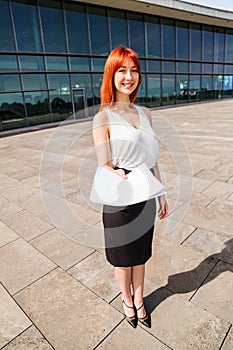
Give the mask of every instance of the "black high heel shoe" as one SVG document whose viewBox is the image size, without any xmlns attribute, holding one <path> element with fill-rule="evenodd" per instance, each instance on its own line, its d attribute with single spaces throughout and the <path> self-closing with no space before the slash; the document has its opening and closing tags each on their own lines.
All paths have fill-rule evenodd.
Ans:
<svg viewBox="0 0 233 350">
<path fill-rule="evenodd" d="M 137 319 L 136 314 L 133 316 L 127 316 L 125 313 L 125 318 L 130 325 L 134 328 L 138 327 L 137 326 Z M 123 304 L 128 308 L 136 310 L 135 309 L 135 307 L 133 306 L 129 306 L 124 302 L 126 301 L 122 300 Z"/>
<path fill-rule="evenodd" d="M 145 326 L 149 328 L 151 328 L 151 317 L 147 312 L 146 310 L 146 314 L 143 318 L 139 318 L 138 316 L 138 320 Z M 143 304 L 138 308 L 135 310 L 138 311 L 145 305 Z"/>
</svg>

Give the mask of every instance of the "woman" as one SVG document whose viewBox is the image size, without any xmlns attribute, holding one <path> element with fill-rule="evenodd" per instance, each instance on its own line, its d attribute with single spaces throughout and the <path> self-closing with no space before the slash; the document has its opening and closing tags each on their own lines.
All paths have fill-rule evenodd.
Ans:
<svg viewBox="0 0 233 350">
<path fill-rule="evenodd" d="M 98 163 L 118 175 L 123 179 L 127 179 L 127 174 L 142 163 L 146 164 L 156 177 L 161 181 L 158 165 L 158 147 L 157 140 L 152 128 L 151 115 L 148 109 L 139 107 L 134 104 L 141 81 L 140 63 L 137 54 L 130 48 L 120 46 L 111 52 L 105 64 L 103 80 L 101 88 L 101 104 L 99 113 L 93 118 L 93 137 Z M 151 328 L 151 319 L 143 304 L 143 295 L 145 268 L 145 263 L 151 256 L 151 251 L 156 210 L 155 198 L 135 204 L 131 204 L 124 207 L 103 205 L 103 221 L 106 246 L 105 250 L 107 259 L 115 268 L 115 277 L 122 293 L 123 308 L 126 319 L 132 327 L 136 328 L 138 320 L 146 326 Z M 162 220 L 168 215 L 168 207 L 164 194 L 158 197 L 159 207 L 158 215 Z"/>
</svg>

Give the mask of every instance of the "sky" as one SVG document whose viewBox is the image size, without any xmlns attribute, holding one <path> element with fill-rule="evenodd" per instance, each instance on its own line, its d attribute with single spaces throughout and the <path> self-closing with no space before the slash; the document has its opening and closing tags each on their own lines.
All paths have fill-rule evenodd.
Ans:
<svg viewBox="0 0 233 350">
<path fill-rule="evenodd" d="M 190 3 L 203 5 L 209 7 L 217 8 L 226 10 L 231 11 L 233 12 L 233 1 L 231 0 L 179 0 L 181 1 L 188 2 Z"/>
</svg>

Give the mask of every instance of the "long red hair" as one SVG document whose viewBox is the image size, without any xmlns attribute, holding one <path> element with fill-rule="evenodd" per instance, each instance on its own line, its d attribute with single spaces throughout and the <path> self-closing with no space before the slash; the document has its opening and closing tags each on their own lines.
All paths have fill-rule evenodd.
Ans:
<svg viewBox="0 0 233 350">
<path fill-rule="evenodd" d="M 131 49 L 121 45 L 112 51 L 108 57 L 105 64 L 104 71 L 103 79 L 100 92 L 101 92 L 101 103 L 100 110 L 107 106 L 111 107 L 116 100 L 115 87 L 114 80 L 114 76 L 116 72 L 123 64 L 125 60 L 129 58 L 132 59 L 134 63 L 137 68 L 139 75 L 139 80 L 137 88 L 133 92 L 130 96 L 130 103 L 134 103 L 141 83 L 142 77 L 141 75 L 140 62 L 137 54 Z"/>
</svg>

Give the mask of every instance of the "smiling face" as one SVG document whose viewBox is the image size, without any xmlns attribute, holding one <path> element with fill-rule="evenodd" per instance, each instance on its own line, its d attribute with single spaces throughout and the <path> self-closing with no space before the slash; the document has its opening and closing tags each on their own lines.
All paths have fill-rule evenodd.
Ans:
<svg viewBox="0 0 233 350">
<path fill-rule="evenodd" d="M 118 68 L 114 76 L 114 80 L 116 97 L 116 102 L 127 102 L 130 100 L 130 96 L 135 89 L 137 88 L 139 81 L 139 74 L 137 68 L 135 64 L 131 58 L 127 58 L 123 63 L 123 65 Z"/>
</svg>

